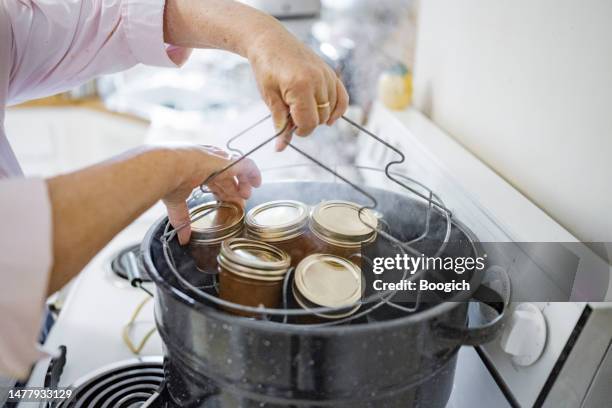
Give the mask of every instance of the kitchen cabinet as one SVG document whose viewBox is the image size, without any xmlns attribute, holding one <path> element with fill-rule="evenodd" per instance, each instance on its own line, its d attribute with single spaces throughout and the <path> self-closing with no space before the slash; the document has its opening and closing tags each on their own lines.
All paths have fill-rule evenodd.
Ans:
<svg viewBox="0 0 612 408">
<path fill-rule="evenodd" d="M 48 176 L 81 168 L 111 157 L 143 143 L 149 126 L 147 122 L 92 109 L 68 106 L 66 107 L 50 107 L 18 108 L 9 109 L 6 113 L 5 123 L 6 133 L 26 175 Z"/>
</svg>

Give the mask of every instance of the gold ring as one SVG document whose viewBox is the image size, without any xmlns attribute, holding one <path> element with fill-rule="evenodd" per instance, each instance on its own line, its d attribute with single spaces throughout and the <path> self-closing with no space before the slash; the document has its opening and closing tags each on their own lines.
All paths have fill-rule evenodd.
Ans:
<svg viewBox="0 0 612 408">
<path fill-rule="evenodd" d="M 321 109 L 328 108 L 330 107 L 330 103 L 329 101 L 327 102 L 322 104 L 318 104 L 317 107 L 317 108 Z"/>
</svg>

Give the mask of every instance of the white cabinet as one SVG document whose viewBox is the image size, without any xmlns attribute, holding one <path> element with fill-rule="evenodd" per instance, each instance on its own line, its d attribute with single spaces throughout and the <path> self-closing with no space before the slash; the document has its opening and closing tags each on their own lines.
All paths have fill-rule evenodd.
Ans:
<svg viewBox="0 0 612 408">
<path fill-rule="evenodd" d="M 109 158 L 143 143 L 148 127 L 148 123 L 90 109 L 69 107 L 67 108 L 23 108 L 11 109 L 6 112 L 5 125 L 6 133 L 26 175 L 35 175 L 48 176 L 77 169 Z"/>
</svg>

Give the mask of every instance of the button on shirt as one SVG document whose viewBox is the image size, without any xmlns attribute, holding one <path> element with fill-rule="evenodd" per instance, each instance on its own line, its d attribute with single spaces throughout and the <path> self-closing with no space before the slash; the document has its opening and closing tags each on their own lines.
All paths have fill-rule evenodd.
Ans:
<svg viewBox="0 0 612 408">
<path fill-rule="evenodd" d="M 49 274 L 52 264 L 52 229 L 51 208 L 45 181 L 39 178 L 25 178 L 4 132 L 5 107 L 20 102 L 61 92 L 89 80 L 98 75 L 120 71 L 139 63 L 170 67 L 180 65 L 189 56 L 189 50 L 165 45 L 163 41 L 163 22 L 164 0 L 0 0 L 0 214 L 2 225 L 0 236 L 0 374 L 23 377 L 35 361 L 43 355 L 36 344 L 44 306 Z"/>
</svg>

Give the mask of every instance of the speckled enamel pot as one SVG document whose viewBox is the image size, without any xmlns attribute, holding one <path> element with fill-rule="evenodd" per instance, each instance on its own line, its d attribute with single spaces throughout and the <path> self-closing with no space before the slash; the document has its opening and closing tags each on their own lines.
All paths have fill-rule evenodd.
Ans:
<svg viewBox="0 0 612 408">
<path fill-rule="evenodd" d="M 429 305 L 416 313 L 388 320 L 373 321 L 365 318 L 346 325 L 327 327 L 312 327 L 241 318 L 224 312 L 213 305 L 191 295 L 179 285 L 165 262 L 159 238 L 168 220 L 162 219 L 151 228 L 143 243 L 144 265 L 157 286 L 155 313 L 158 329 L 164 343 L 166 378 L 168 389 L 179 406 L 218 407 L 333 407 L 337 408 L 384 407 L 445 407 L 451 391 L 458 348 L 465 344 L 478 344 L 491 340 L 500 329 L 503 318 L 486 327 L 467 328 L 467 301 L 477 293 L 481 278 L 477 273 L 472 276 L 472 293 L 466 293 L 466 298 Z M 363 198 L 357 192 L 342 184 L 311 182 L 280 182 L 267 184 L 256 190 L 248 204 L 249 208 L 264 202 L 279 199 L 299 200 L 311 205 L 330 198 L 362 202 Z M 427 208 L 424 203 L 402 194 L 371 188 L 369 192 L 377 198 L 380 210 L 395 237 L 406 240 L 422 231 Z M 479 251 L 473 235 L 465 227 L 453 221 L 449 251 L 474 256 Z M 172 242 L 174 257 L 184 275 L 193 281 L 203 277 L 191 273 L 193 263 L 187 251 Z M 433 211 L 428 238 L 433 242 L 445 233 L 446 219 L 438 211 Z"/>
</svg>

